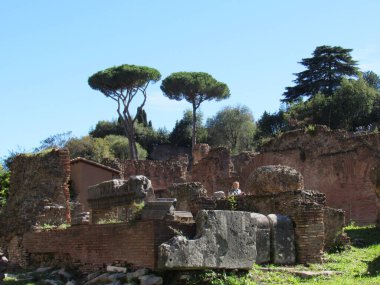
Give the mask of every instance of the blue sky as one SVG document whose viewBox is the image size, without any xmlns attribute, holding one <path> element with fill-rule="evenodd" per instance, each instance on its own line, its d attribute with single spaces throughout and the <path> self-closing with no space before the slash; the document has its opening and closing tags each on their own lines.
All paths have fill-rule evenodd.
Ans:
<svg viewBox="0 0 380 285">
<path fill-rule="evenodd" d="M 349 0 L 311 1 L 290 0 L 286 1 L 222 0 L 215 1 L 123 0 L 118 1 L 78 0 L 55 1 L 47 0 L 0 0 L 0 97 L 1 125 L 0 158 L 8 155 L 9 150 L 32 150 L 43 139 L 54 134 L 70 131 L 77 137 L 85 135 L 100 120 L 111 120 L 117 116 L 114 102 L 88 86 L 87 79 L 95 72 L 115 65 L 128 64 L 145 65 L 158 69 L 164 78 L 173 72 L 182 71 L 201 71 L 211 73 L 217 80 L 227 83 L 231 91 L 231 96 L 228 100 L 204 103 L 201 108 L 205 118 L 210 117 L 225 106 L 241 104 L 249 107 L 257 119 L 266 110 L 272 112 L 278 110 L 284 87 L 292 85 L 293 73 L 301 71 L 303 67 L 297 63 L 303 58 L 308 57 L 318 45 L 336 45 L 354 49 L 352 55 L 363 71 L 372 70 L 380 75 L 380 39 L 379 35 L 380 19 L 380 1 L 374 0 L 353 1 Z M 155 128 L 165 127 L 170 131 L 190 104 L 184 101 L 179 102 L 166 99 L 161 93 L 159 82 L 148 87 L 148 98 L 145 109 Z"/>
</svg>

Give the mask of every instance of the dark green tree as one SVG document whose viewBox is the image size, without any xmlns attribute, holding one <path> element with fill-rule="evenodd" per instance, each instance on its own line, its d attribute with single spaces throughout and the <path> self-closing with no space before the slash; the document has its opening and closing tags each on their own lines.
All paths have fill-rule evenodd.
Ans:
<svg viewBox="0 0 380 285">
<path fill-rule="evenodd" d="M 212 146 L 220 145 L 229 147 L 234 153 L 244 150 L 250 150 L 253 145 L 253 136 L 256 128 L 252 113 L 247 106 L 238 106 L 234 107 L 228 106 L 219 111 L 213 118 L 208 119 L 206 125 L 208 132 L 208 141 Z"/>
<path fill-rule="evenodd" d="M 296 126 L 301 127 L 310 124 L 321 124 L 326 125 L 333 129 L 345 129 L 351 131 L 369 129 L 374 122 L 373 112 L 376 107 L 377 98 L 380 98 L 378 91 L 369 86 L 362 77 L 357 80 L 349 79 L 343 79 L 340 87 L 336 90 L 332 96 L 326 96 L 320 92 L 306 102 L 300 102 L 291 106 L 288 111 L 289 120 L 295 123 Z"/>
<path fill-rule="evenodd" d="M 147 95 L 146 90 L 150 82 L 157 82 L 162 77 L 158 70 L 148 67 L 143 66 L 125 65 L 109 68 L 98 72 L 91 76 L 88 80 L 90 87 L 101 92 L 106 96 L 117 102 L 117 113 L 122 120 L 122 124 L 125 134 L 128 138 L 129 146 L 130 158 L 136 160 L 138 159 L 138 154 L 136 144 L 135 123 L 138 117 L 131 115 L 130 108 L 131 103 L 137 94 L 141 93 L 143 98 L 139 106 L 142 109 L 145 104 Z"/>
<path fill-rule="evenodd" d="M 0 163 L 0 210 L 6 204 L 6 200 L 8 196 L 9 189 L 10 183 L 10 171 L 5 170 Z"/>
<path fill-rule="evenodd" d="M 136 119 L 137 117 L 137 122 L 141 124 L 145 127 L 148 127 L 149 125 L 149 124 L 147 120 L 147 115 L 144 109 L 139 107 L 138 109 L 137 107 Z"/>
<path fill-rule="evenodd" d="M 191 147 L 192 143 L 192 128 L 193 116 L 191 110 L 186 110 L 183 115 L 183 118 L 179 121 L 177 120 L 175 125 L 172 131 L 169 136 L 170 143 L 176 146 L 187 147 Z M 203 117 L 202 113 L 198 112 L 197 120 L 196 125 L 197 123 L 197 130 L 198 140 L 201 142 L 206 142 L 207 137 L 207 133 L 206 129 L 202 125 L 202 117 Z"/>
<path fill-rule="evenodd" d="M 120 119 L 117 120 L 109 121 L 99 121 L 96 125 L 91 131 L 90 129 L 89 135 L 95 138 L 104 138 L 105 136 L 112 135 L 125 135 L 125 133 Z"/>
<path fill-rule="evenodd" d="M 339 46 L 320 46 L 315 49 L 311 58 L 305 58 L 300 62 L 307 70 L 295 74 L 297 78 L 294 80 L 295 86 L 291 87 L 286 87 L 286 91 L 282 94 L 285 98 L 281 101 L 288 103 L 296 101 L 304 97 L 312 97 L 318 93 L 321 93 L 330 97 L 339 86 L 342 79 L 346 77 L 357 76 L 358 74 L 357 62 L 353 60 L 350 53 L 353 49 L 346 49 Z"/>
<path fill-rule="evenodd" d="M 258 129 L 256 133 L 256 138 L 269 137 L 275 136 L 277 134 L 281 132 L 287 131 L 291 128 L 290 127 L 287 120 L 286 119 L 284 110 L 279 110 L 279 111 L 272 114 L 268 112 L 264 111 L 263 115 L 261 117 L 257 122 L 257 127 Z"/>
<path fill-rule="evenodd" d="M 380 78 L 375 72 L 371 71 L 367 71 L 363 73 L 363 78 L 367 83 L 369 86 L 375 89 L 380 90 Z"/>
<path fill-rule="evenodd" d="M 176 72 L 164 79 L 161 86 L 161 89 L 165 95 L 170 99 L 178 100 L 179 101 L 184 99 L 192 104 L 192 147 L 193 149 L 197 141 L 197 130 L 196 126 L 197 118 L 197 111 L 203 101 L 207 101 L 214 100 L 218 101 L 230 97 L 230 92 L 228 86 L 224 83 L 218 81 L 208 74 L 203 72 Z"/>
</svg>

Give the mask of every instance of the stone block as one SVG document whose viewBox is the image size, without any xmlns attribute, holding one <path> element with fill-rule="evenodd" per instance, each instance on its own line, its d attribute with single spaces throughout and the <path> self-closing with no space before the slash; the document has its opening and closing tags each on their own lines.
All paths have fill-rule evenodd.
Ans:
<svg viewBox="0 0 380 285">
<path fill-rule="evenodd" d="M 256 235 L 258 227 L 258 220 L 248 212 L 213 210 L 203 210 L 198 213 L 196 220 L 197 226 L 197 234 L 195 239 L 190 240 L 182 236 L 177 236 L 159 246 L 158 268 L 163 269 L 202 269 L 206 268 L 243 269 L 250 269 L 256 261 L 257 252 L 256 249 Z"/>
<path fill-rule="evenodd" d="M 257 213 L 251 213 L 251 218 L 255 219 L 256 221 L 255 225 L 256 227 L 256 248 L 257 252 L 256 263 L 260 264 L 265 263 L 269 263 L 270 261 L 270 226 L 269 219 L 264 215 Z"/>
<path fill-rule="evenodd" d="M 174 205 L 176 201 L 176 199 L 172 198 L 158 198 L 158 199 L 154 201 L 147 201 L 142 211 L 141 216 L 143 220 L 151 219 L 158 220 L 156 219 L 161 220 L 165 219 L 166 215 L 173 215 L 175 210 Z"/>
<path fill-rule="evenodd" d="M 217 191 L 213 193 L 213 197 L 216 199 L 222 199 L 226 197 L 225 193 L 222 191 Z"/>
<path fill-rule="evenodd" d="M 116 266 L 108 265 L 106 268 L 107 272 L 114 272 L 125 273 L 127 272 L 127 268 L 125 267 Z"/>
<path fill-rule="evenodd" d="M 183 211 L 174 211 L 174 213 L 166 216 L 166 220 L 169 221 L 174 221 L 182 223 L 194 223 L 194 221 L 193 216 L 191 212 Z"/>
<path fill-rule="evenodd" d="M 271 262 L 277 264 L 286 265 L 295 263 L 295 250 L 294 229 L 292 221 L 289 217 L 277 214 L 271 214 L 267 216 L 269 220 L 271 229 Z"/>
</svg>

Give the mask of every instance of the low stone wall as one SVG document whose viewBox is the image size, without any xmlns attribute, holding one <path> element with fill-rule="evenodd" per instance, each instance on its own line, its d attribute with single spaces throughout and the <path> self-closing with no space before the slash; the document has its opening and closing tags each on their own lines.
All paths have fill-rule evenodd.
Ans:
<svg viewBox="0 0 380 285">
<path fill-rule="evenodd" d="M 245 211 L 254 212 L 266 215 L 274 213 L 289 216 L 292 220 L 295 226 L 295 237 L 297 258 L 297 262 L 302 263 L 321 263 L 324 247 L 324 219 L 325 195 L 321 193 L 310 191 L 288 191 L 280 193 L 258 196 L 249 195 L 247 196 L 234 196 L 235 200 L 230 199 L 220 200 L 217 201 L 217 209 L 229 209 L 233 208 L 239 211 Z"/>
<path fill-rule="evenodd" d="M 76 266 L 84 272 L 102 268 L 106 265 L 114 262 L 130 264 L 135 267 L 143 267 L 152 269 L 156 269 L 158 246 L 171 238 L 176 234 L 168 226 L 179 230 L 190 236 L 195 235 L 195 228 L 193 224 L 166 223 L 162 221 L 156 221 L 148 220 L 138 222 L 132 226 L 125 224 L 88 225 L 74 226 L 64 230 L 58 230 L 43 232 L 30 232 L 25 234 L 18 245 L 20 252 L 26 252 L 27 255 L 18 254 L 10 256 L 10 263 L 24 266 L 29 264 L 38 265 L 63 265 L 68 264 Z M 25 261 L 25 256 L 29 257 Z"/>
</svg>

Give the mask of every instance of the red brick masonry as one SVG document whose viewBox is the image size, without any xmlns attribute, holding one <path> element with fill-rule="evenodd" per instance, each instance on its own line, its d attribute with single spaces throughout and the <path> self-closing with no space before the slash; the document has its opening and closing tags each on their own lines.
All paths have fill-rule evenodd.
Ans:
<svg viewBox="0 0 380 285">
<path fill-rule="evenodd" d="M 78 265 L 84 269 L 102 268 L 103 266 L 114 262 L 131 264 L 136 267 L 143 267 L 152 269 L 156 269 L 157 251 L 159 245 L 168 240 L 176 234 L 163 221 L 141 221 L 132 226 L 124 224 L 88 225 L 74 226 L 65 230 L 58 230 L 38 233 L 34 232 L 25 233 L 23 240 L 23 246 L 25 251 L 30 254 L 30 258 L 29 262 L 42 262 L 46 265 L 51 264 L 57 261 L 61 262 L 66 261 L 72 264 Z M 181 225 L 172 223 L 170 226 L 181 230 L 193 236 L 194 232 L 194 225 Z M 65 260 L 61 260 L 64 256 Z"/>
</svg>

